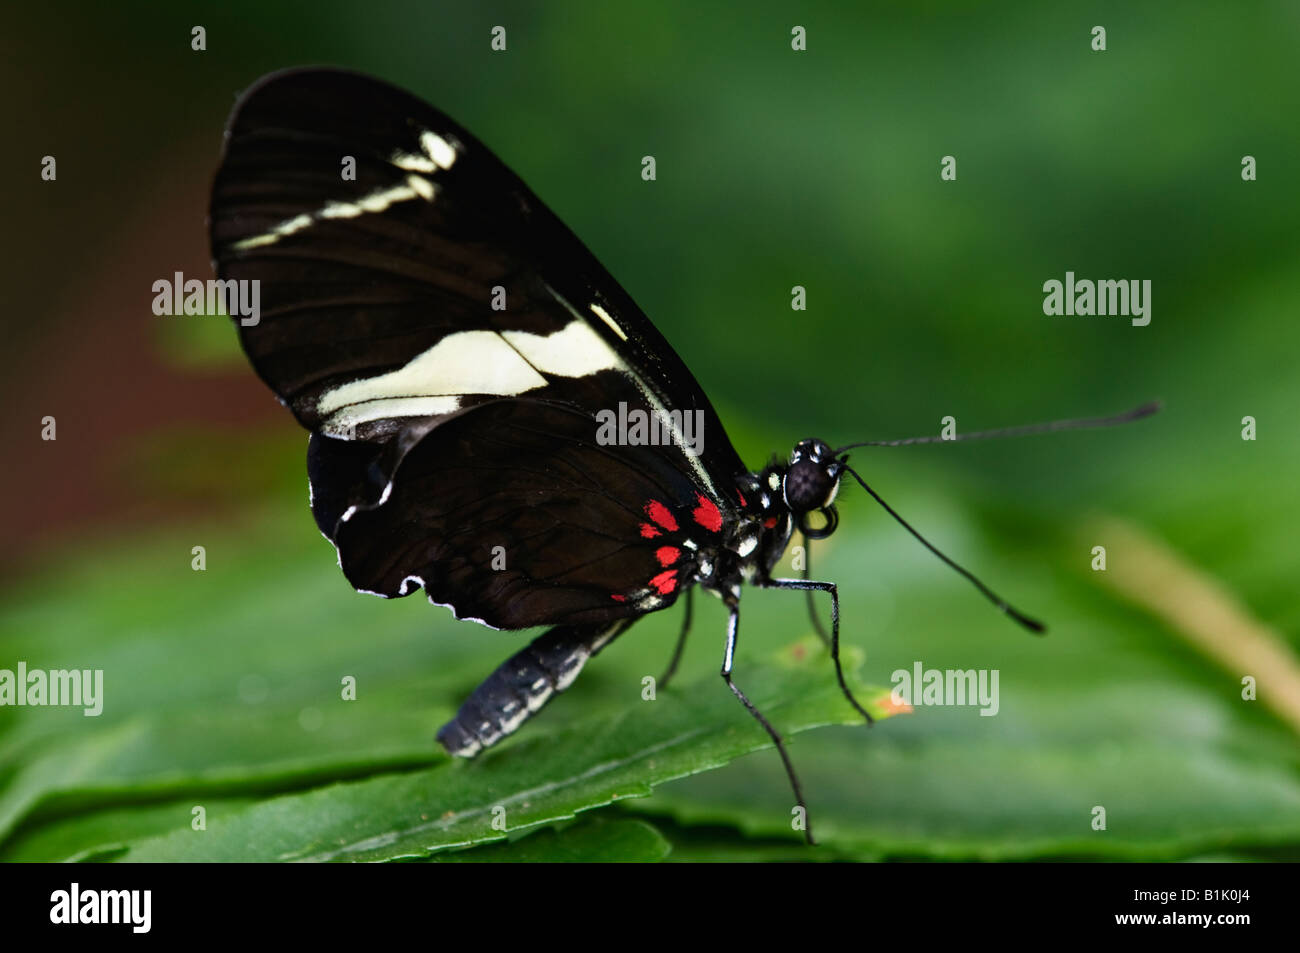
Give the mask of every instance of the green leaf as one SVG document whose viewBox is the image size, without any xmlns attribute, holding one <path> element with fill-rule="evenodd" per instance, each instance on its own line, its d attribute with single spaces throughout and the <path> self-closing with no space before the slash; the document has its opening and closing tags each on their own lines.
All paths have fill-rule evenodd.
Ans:
<svg viewBox="0 0 1300 953">
<path fill-rule="evenodd" d="M 535 731 L 473 761 L 445 762 L 429 769 L 335 784 L 304 793 L 279 796 L 209 824 L 207 831 L 177 831 L 137 843 L 121 858 L 128 861 L 371 861 L 419 857 L 440 850 L 501 840 L 510 834 L 571 818 L 581 811 L 648 794 L 655 785 L 720 766 L 744 754 L 769 747 L 771 741 L 715 677 L 704 684 L 660 693 L 658 698 L 552 732 Z M 786 737 L 828 723 L 861 721 L 828 675 L 826 654 L 803 641 L 767 664 L 747 666 L 744 686 L 752 699 Z M 857 689 L 879 718 L 889 715 L 888 693 Z M 790 831 L 792 795 L 773 809 Z"/>
<path fill-rule="evenodd" d="M 0 617 L 1 666 L 103 670 L 103 714 L 88 718 L 80 708 L 0 708 L 0 837 L 30 815 L 40 818 L 118 804 L 185 795 L 232 795 L 294 789 L 313 783 L 432 763 L 441 757 L 432 743 L 432 730 L 454 711 L 454 694 L 475 676 L 456 667 L 457 642 L 429 638 L 427 628 L 447 623 L 418 600 L 390 605 L 354 595 L 330 570 L 331 550 L 299 515 L 270 515 L 239 534 L 208 529 L 116 551 L 111 559 L 84 561 L 26 589 Z M 191 570 L 192 546 L 206 546 L 207 571 Z M 356 701 L 343 700 L 342 678 L 356 679 Z M 374 625 L 376 608 L 385 609 L 386 626 Z"/>
<path fill-rule="evenodd" d="M 188 800 L 93 810 L 22 829 L 0 848 L 0 862 L 32 862 L 108 860 L 123 853 L 132 842 L 172 830 L 190 829 L 195 817 L 192 810 L 197 806 L 203 807 L 206 821 L 247 807 L 256 801 L 250 798 L 226 798 L 204 797 L 199 800 Z"/>
<path fill-rule="evenodd" d="M 100 717 L 54 708 L 0 709 L 0 823 L 13 834 L 2 856 L 36 860 L 111 856 L 252 858 L 413 857 L 512 835 L 663 785 L 638 809 L 745 837 L 717 839 L 718 857 L 784 859 L 784 842 L 797 849 L 785 776 L 772 752 L 706 775 L 662 784 L 729 761 L 766 741 L 713 673 L 688 685 L 690 672 L 715 672 L 723 612 L 708 600 L 701 606 L 678 685 L 642 702 L 642 678 L 660 672 L 676 637 L 677 613 L 654 613 L 592 663 L 577 684 L 506 745 L 474 763 L 447 762 L 430 737 L 480 679 L 528 637 L 456 623 L 418 598 L 383 602 L 352 594 L 331 569 L 332 554 L 296 507 L 227 532 L 202 531 L 121 550 L 31 586 L 5 607 L 0 644 L 33 667 L 104 668 L 106 705 Z M 1050 534 L 1025 516 L 971 520 L 920 491 L 907 514 L 957 554 L 977 553 L 980 574 L 1053 627 L 1045 638 L 1031 638 L 1010 624 L 890 523 L 852 522 L 854 503 L 846 502 L 845 528 L 815 551 L 817 574 L 840 581 L 846 642 L 869 647 L 870 681 L 913 666 L 1000 671 L 1001 708 L 994 718 L 970 708 L 920 708 L 908 718 L 798 739 L 791 752 L 805 783 L 820 858 L 1289 856 L 1300 849 L 1300 792 L 1294 736 L 1262 707 L 1241 701 L 1238 676 L 1209 663 L 1158 619 L 1124 603 L 1089 572 L 1059 569 L 1080 561 L 1071 528 Z M 737 679 L 787 732 L 806 724 L 854 720 L 838 696 L 829 662 L 818 647 L 804 661 L 757 662 L 809 627 L 802 597 L 749 589 L 743 604 Z M 189 806 L 213 804 L 207 832 L 189 829 Z M 508 798 L 506 831 L 491 829 L 489 809 Z M 189 569 L 193 544 L 209 548 L 206 573 Z M 1037 540 L 1001 559 L 997 540 Z M 708 857 L 709 844 L 692 840 L 678 856 Z M 1090 829 L 1094 806 L 1107 807 L 1107 831 Z M 343 676 L 357 679 L 356 701 L 339 696 Z M 659 758 L 645 751 L 678 738 Z"/>
<path fill-rule="evenodd" d="M 858 851 L 844 851 L 833 845 L 828 845 L 818 832 L 818 844 L 811 848 L 801 841 L 793 841 L 784 830 L 772 837 L 753 837 L 726 825 L 683 825 L 663 813 L 654 818 L 656 830 L 672 845 L 667 861 L 675 863 L 707 862 L 712 863 L 791 863 L 858 861 L 874 859 Z M 629 801 L 615 807 L 610 811 L 625 811 L 645 801 Z M 636 810 L 637 816 L 648 817 L 645 812 Z"/>
<path fill-rule="evenodd" d="M 1054 858 L 1152 860 L 1180 859 L 1208 851 L 1251 849 L 1279 843 L 1300 844 L 1300 818 L 1293 774 L 1243 758 L 1172 749 L 1160 742 L 1066 746 L 1041 743 L 993 746 L 977 738 L 932 740 L 880 732 L 869 738 L 846 728 L 807 738 L 798 761 L 820 845 L 859 859 L 1021 860 Z M 729 770 L 668 787 L 634 808 L 650 815 L 666 815 L 685 825 L 733 825 L 750 837 L 774 837 L 783 831 L 771 818 L 781 803 L 778 777 L 762 763 L 746 761 Z M 856 788 L 843 784 L 845 762 L 860 767 L 863 783 Z M 1093 807 L 1106 807 L 1106 831 L 1091 829 Z M 935 779 L 936 764 L 947 774 Z"/>
<path fill-rule="evenodd" d="M 606 863 L 623 862 L 653 862 L 663 860 L 673 848 L 655 828 L 641 820 L 615 819 L 596 816 L 559 830 L 545 829 L 513 841 L 495 843 L 471 850 L 442 852 L 431 856 L 430 861 L 443 863 L 532 862 Z"/>
<path fill-rule="evenodd" d="M 741 21 L 688 4 L 662 4 L 650 19 L 632 4 L 587 18 L 537 4 L 526 69 L 538 97 L 604 120 L 592 160 L 573 161 L 572 139 L 547 122 L 519 123 L 516 70 L 482 70 L 478 45 L 429 42 L 478 28 L 470 5 L 407 5 L 400 34 L 377 17 L 354 29 L 350 4 L 326 5 L 309 22 L 272 3 L 229 19 L 220 79 L 189 69 L 171 77 L 189 110 L 137 96 L 161 163 L 192 196 L 208 188 L 211 167 L 168 145 L 214 136 L 234 89 L 264 69 L 262 37 L 293 27 L 300 42 L 435 97 L 456 90 L 455 112 L 494 146 L 604 261 L 702 381 L 744 458 L 754 464 L 811 432 L 838 442 L 931 433 L 950 412 L 961 430 L 1112 411 L 1158 395 L 1168 400 L 1160 417 L 1130 428 L 1032 440 L 854 453 L 871 484 L 944 550 L 1053 628 L 1044 640 L 1024 637 L 849 487 L 840 495 L 843 529 L 815 551 L 817 575 L 842 584 L 846 640 L 866 648 L 869 682 L 911 665 L 999 669 L 1004 702 L 997 717 L 935 707 L 841 738 L 836 730 L 799 739 L 814 824 L 843 856 L 1010 856 L 1095 849 L 1109 856 L 1294 856 L 1297 736 L 1264 707 L 1287 696 L 1273 669 L 1250 672 L 1207 660 L 1166 622 L 1075 571 L 1095 543 L 1109 546 L 1111 574 L 1129 577 L 1141 563 L 1110 538 L 1072 539 L 1089 505 L 1137 520 L 1227 587 L 1258 620 L 1300 649 L 1300 606 L 1294 578 L 1300 444 L 1294 437 L 1300 296 L 1294 156 L 1300 154 L 1293 12 L 1288 4 L 1255 5 L 1250 16 L 1219 16 L 1222 4 L 1191 0 L 1169 19 L 1127 4 L 1111 33 L 1140 39 L 1097 56 L 1069 5 L 1045 5 L 972 31 L 963 4 L 844 8 L 795 69 L 775 69 L 772 27 L 788 4 L 766 3 Z M 79 106 L 80 140 L 97 146 L 98 198 L 77 204 L 76 230 L 46 200 L 16 203 L 14 256 L 29 288 L 68 287 L 15 306 L 26 328 L 4 371 L 15 392 L 17 508 L 43 496 L 68 549 L 42 578 L 31 578 L 32 546 L 5 547 L 23 577 L 0 597 L 0 663 L 105 668 L 105 714 L 0 708 L 0 843 L 64 857 L 187 827 L 186 803 L 262 799 L 342 779 L 442 764 L 431 735 L 473 685 L 528 637 L 457 626 L 416 598 L 385 604 L 349 592 L 304 507 L 303 436 L 284 414 L 280 433 L 248 434 L 245 399 L 272 401 L 240 356 L 232 324 L 195 315 L 151 323 L 168 375 L 139 362 L 142 338 L 94 303 L 115 289 L 78 281 L 68 262 L 147 263 L 152 275 L 171 275 L 175 256 L 115 225 L 137 150 L 110 147 L 132 117 L 51 83 L 33 89 L 33 115 Z M 775 857 L 784 847 L 740 833 L 775 825 L 760 800 L 786 797 L 771 753 L 664 787 L 644 804 L 718 825 L 665 828 L 683 852 Z M 676 614 L 662 613 L 612 645 L 522 738 L 637 706 L 638 677 L 658 674 L 672 647 Z M 1154 323 L 1043 316 L 1039 289 L 1068 267 L 1080 276 L 1154 278 Z M 798 596 L 747 592 L 738 672 L 808 629 Z M 218 516 L 149 547 L 87 536 L 89 497 L 118 509 L 114 526 L 177 515 L 160 496 Z M 650 189 L 613 157 L 644 136 L 645 116 L 655 116 L 657 152 L 693 163 Z M 703 609 L 684 672 L 716 672 L 722 620 Z M 114 46 L 122 62 L 150 62 L 163 22 L 152 17 Z M 60 443 L 36 449 L 26 398 L 59 414 Z M 937 180 L 936 129 L 961 160 L 960 183 Z M 96 57 L 68 63 L 67 89 L 96 91 Z M 44 46 L 19 40 L 13 72 L 38 72 Z M 240 508 L 290 483 L 285 511 L 268 514 Z M 776 115 L 799 115 L 799 135 L 753 138 Z M 196 425 L 225 400 L 239 421 L 229 433 Z M 162 231 L 178 221 L 166 203 L 134 202 Z M 618 61 L 598 84 L 576 47 Z M 1110 806 L 1106 833 L 1079 824 L 1099 799 Z M 1242 182 L 1236 164 L 1245 150 L 1260 158 L 1260 181 Z M 798 280 L 811 304 L 792 324 L 787 291 Z M 201 377 L 224 366 L 243 379 L 213 391 Z M 32 4 L 27 15 L 54 32 L 60 10 Z M 670 87 L 641 79 L 667 60 L 675 70 Z M 1185 854 L 1211 839 L 1262 845 Z M 193 544 L 208 546 L 207 572 L 187 568 Z M 1259 677 L 1260 701 L 1240 698 L 1242 675 Z M 357 701 L 339 699 L 341 676 L 358 677 Z M 1259 419 L 1258 440 L 1240 439 L 1245 414 Z"/>
<path fill-rule="evenodd" d="M 806 738 L 797 757 L 818 839 L 828 849 L 861 859 L 896 858 L 1007 860 L 1032 858 L 1179 859 L 1205 854 L 1281 851 L 1284 857 L 1300 853 L 1300 778 L 1294 735 L 1266 709 L 1241 697 L 1240 672 L 1224 673 L 1161 623 L 1115 599 L 1088 566 L 1088 548 L 1048 539 L 1042 560 L 1021 559 L 1019 571 L 984 554 L 981 569 L 987 579 L 1014 579 L 1016 603 L 1028 608 L 1051 607 L 1047 636 L 1030 638 L 940 575 L 926 581 L 905 565 L 878 562 L 870 540 L 836 550 L 834 578 L 881 580 L 869 674 L 879 681 L 920 661 L 926 669 L 998 669 L 1000 704 L 994 717 L 983 717 L 977 707 L 921 707 L 870 732 L 834 728 Z M 751 838 L 773 837 L 784 832 L 771 816 L 782 802 L 780 770 L 749 758 L 730 769 L 668 786 L 627 808 L 687 825 L 731 826 Z M 845 618 L 856 619 L 864 591 L 849 584 L 844 597 Z M 1071 558 L 1085 568 L 1078 573 L 1047 573 L 1043 566 L 1069 565 Z M 1094 809 L 1105 808 L 1105 830 L 1093 829 Z"/>
</svg>

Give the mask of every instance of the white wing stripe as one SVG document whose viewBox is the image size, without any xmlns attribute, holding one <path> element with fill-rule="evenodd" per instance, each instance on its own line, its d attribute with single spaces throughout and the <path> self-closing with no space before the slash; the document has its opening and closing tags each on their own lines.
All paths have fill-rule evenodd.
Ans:
<svg viewBox="0 0 1300 953">
<path fill-rule="evenodd" d="M 320 219 L 354 218 L 363 214 L 382 212 L 395 203 L 419 197 L 432 202 L 436 194 L 436 187 L 427 180 L 415 175 L 408 175 L 404 185 L 376 191 L 354 202 L 330 201 L 314 214 L 301 214 L 272 227 L 268 232 L 236 242 L 232 247 L 237 251 L 274 244 L 282 237 L 292 234 L 310 226 Z"/>
<path fill-rule="evenodd" d="M 324 393 L 317 403 L 317 413 L 329 420 L 323 430 L 332 435 L 347 437 L 354 426 L 368 421 L 408 416 L 435 416 L 457 410 L 464 395 L 514 396 L 546 386 L 547 376 L 581 377 L 609 369 L 626 369 L 615 352 L 585 321 L 577 320 L 547 336 L 527 332 L 475 330 L 452 333 L 396 371 L 343 384 Z"/>
<path fill-rule="evenodd" d="M 515 395 L 545 385 L 547 381 L 493 330 L 461 331 L 447 336 L 399 369 L 379 376 L 346 383 L 327 392 L 320 398 L 317 410 L 324 417 L 348 405 L 388 398 L 405 397 L 454 396 L 469 394 Z"/>
<path fill-rule="evenodd" d="M 623 365 L 616 352 L 583 320 L 575 320 L 559 331 L 545 336 L 525 332 L 505 331 L 501 335 L 531 366 L 543 373 L 572 378 L 586 376 L 603 370 L 616 369 Z"/>
</svg>

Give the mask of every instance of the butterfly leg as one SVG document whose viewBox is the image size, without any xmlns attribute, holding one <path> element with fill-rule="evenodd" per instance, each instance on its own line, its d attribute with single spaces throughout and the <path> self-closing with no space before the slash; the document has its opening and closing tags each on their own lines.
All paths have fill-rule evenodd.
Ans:
<svg viewBox="0 0 1300 953">
<path fill-rule="evenodd" d="M 692 621 L 692 604 L 694 587 L 687 587 L 683 597 L 685 605 L 685 611 L 682 626 L 674 652 L 668 667 L 659 680 L 658 687 L 665 690 L 677 670 L 681 658 Z"/>
<path fill-rule="evenodd" d="M 831 654 L 835 667 L 837 678 L 843 694 L 859 713 L 864 717 L 868 724 L 872 724 L 874 720 L 867 710 L 858 702 L 849 688 L 843 673 L 839 650 L 839 606 L 837 586 L 833 583 L 801 579 L 768 579 L 760 584 L 765 588 L 804 590 L 810 593 L 821 591 L 829 592 L 832 599 L 832 619 Z"/>
<path fill-rule="evenodd" d="M 602 625 L 565 625 L 553 627 L 498 667 L 466 700 L 454 718 L 439 730 L 437 739 L 451 755 L 471 757 L 516 731 L 523 722 L 537 712 L 557 693 L 567 690 L 587 661 L 633 623 L 625 619 Z"/>
<path fill-rule="evenodd" d="M 814 595 L 814 590 L 810 587 L 806 592 L 807 606 L 810 618 L 815 631 L 825 646 L 831 648 L 831 641 L 816 610 Z M 804 534 L 804 563 L 802 573 L 802 579 L 806 582 L 810 580 L 811 573 L 810 550 L 810 539 Z"/>
<path fill-rule="evenodd" d="M 734 596 L 723 597 L 729 609 L 728 629 L 721 675 L 732 692 L 770 736 L 782 760 L 794 793 L 797 805 L 801 809 L 805 823 L 804 828 L 805 838 L 809 844 L 815 844 L 804 798 L 798 778 L 780 735 L 731 678 L 738 633 L 739 613 L 738 599 Z"/>
</svg>

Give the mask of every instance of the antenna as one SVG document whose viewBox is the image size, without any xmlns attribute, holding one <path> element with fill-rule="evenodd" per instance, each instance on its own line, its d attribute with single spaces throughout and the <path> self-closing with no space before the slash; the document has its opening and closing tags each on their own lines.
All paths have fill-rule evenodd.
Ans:
<svg viewBox="0 0 1300 953">
<path fill-rule="evenodd" d="M 1056 431 L 1110 427 L 1141 419 L 1157 412 L 1161 407 L 1161 401 L 1152 401 L 1114 416 L 1059 420 L 1043 423 L 956 434 L 949 438 L 933 435 L 886 441 L 868 441 L 850 444 L 835 450 L 836 457 L 850 449 L 869 446 L 892 447 L 931 443 L 945 443 L 993 438 L 1023 436 Z"/>
<path fill-rule="evenodd" d="M 934 554 L 972 583 L 980 592 L 1001 610 L 1025 628 L 1037 634 L 1043 634 L 1046 630 L 1045 624 L 1025 615 L 997 595 L 976 577 L 935 547 L 883 500 L 862 478 L 855 470 L 845 464 L 844 467 L 875 500 L 897 521 Z"/>
</svg>

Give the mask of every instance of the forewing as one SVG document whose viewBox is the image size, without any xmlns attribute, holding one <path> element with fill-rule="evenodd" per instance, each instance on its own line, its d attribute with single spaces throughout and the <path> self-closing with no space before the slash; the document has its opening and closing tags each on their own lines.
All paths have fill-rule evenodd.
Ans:
<svg viewBox="0 0 1300 953">
<path fill-rule="evenodd" d="M 211 237 L 216 269 L 223 280 L 260 281 L 260 320 L 240 327 L 241 340 L 256 370 L 309 430 L 339 439 L 385 442 L 409 426 L 422 429 L 466 407 L 511 395 L 566 402 L 593 412 L 624 400 L 649 412 L 701 412 L 706 429 L 705 457 L 711 470 L 730 475 L 743 469 L 701 388 L 669 345 L 588 250 L 489 149 L 444 114 L 395 86 L 345 71 L 310 69 L 269 75 L 246 93 L 233 112 L 211 204 Z"/>
<path fill-rule="evenodd" d="M 674 351 L 581 242 L 479 141 L 435 108 L 386 83 L 338 70 L 300 70 L 268 76 L 246 93 L 232 115 L 210 210 L 213 256 L 221 279 L 259 283 L 260 315 L 239 320 L 241 340 L 256 370 L 312 434 L 309 457 L 313 513 L 357 589 L 404 596 L 420 585 L 459 614 L 501 627 L 605 622 L 666 605 L 685 581 L 685 542 L 645 513 L 652 500 L 688 525 L 693 507 L 706 506 L 706 523 L 719 526 L 742 466 L 704 393 Z M 657 417 L 666 446 L 605 446 L 594 438 L 601 411 Z M 681 421 L 689 419 L 701 454 L 685 453 Z M 504 546 L 506 569 L 492 569 L 493 546 Z"/>
</svg>

